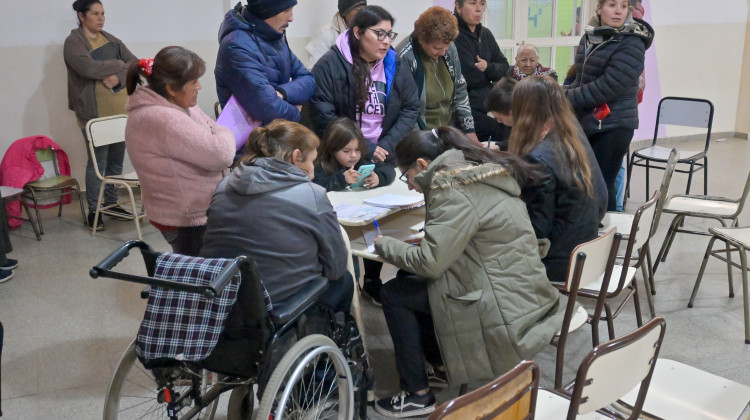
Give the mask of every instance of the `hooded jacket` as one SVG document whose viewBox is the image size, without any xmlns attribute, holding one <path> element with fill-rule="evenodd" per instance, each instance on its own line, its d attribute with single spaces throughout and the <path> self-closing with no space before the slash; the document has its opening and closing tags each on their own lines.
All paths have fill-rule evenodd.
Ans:
<svg viewBox="0 0 750 420">
<path fill-rule="evenodd" d="M 466 85 L 466 81 L 462 73 L 458 52 L 454 43 L 451 43 L 444 56 L 442 62 L 447 67 L 453 82 L 453 97 L 451 101 L 451 111 L 454 125 L 466 133 L 471 133 L 475 131 L 474 122 L 471 112 Z M 418 122 L 420 129 L 426 129 L 425 116 L 426 100 L 425 77 L 420 53 L 422 49 L 417 39 L 413 35 L 398 45 L 399 56 L 410 68 L 416 83 L 421 107 Z"/>
<path fill-rule="evenodd" d="M 395 162 L 395 146 L 405 136 L 417 127 L 416 121 L 420 111 L 420 107 L 416 84 L 408 68 L 397 56 L 396 51 L 390 48 L 384 59 L 386 82 L 386 101 L 385 114 L 382 125 L 382 132 L 377 144 L 366 142 L 368 147 L 367 159 L 371 159 L 377 145 L 389 152 L 387 162 Z M 360 119 L 357 113 L 354 96 L 354 77 L 351 64 L 344 56 L 335 44 L 315 65 L 312 72 L 315 77 L 317 88 L 310 102 L 311 115 L 315 132 L 322 137 L 327 127 L 335 118 L 343 116 L 359 123 Z"/>
<path fill-rule="evenodd" d="M 594 191 L 592 196 L 588 195 L 575 184 L 564 152 L 559 148 L 555 133 L 550 133 L 548 137 L 540 142 L 525 158 L 529 162 L 536 164 L 542 175 L 538 183 L 524 187 L 522 194 L 537 238 L 550 240 L 550 247 L 543 260 L 549 280 L 555 282 L 565 282 L 571 253 L 575 247 L 582 243 L 595 239 L 598 235 L 598 225 L 606 212 L 608 192 L 600 169 L 592 149 L 581 128 L 578 127 L 578 137 L 586 152 L 591 173 L 591 180 Z"/>
<path fill-rule="evenodd" d="M 205 225 L 207 211 L 212 196 L 223 175 L 223 171 L 231 165 L 235 152 L 234 136 L 230 130 L 217 124 L 197 106 L 186 110 L 168 101 L 148 87 L 139 86 L 130 97 L 127 106 L 129 113 L 125 135 L 127 151 L 140 182 L 142 202 L 151 220 L 164 226 L 181 227 Z"/>
<path fill-rule="evenodd" d="M 226 14 L 219 30 L 219 47 L 215 71 L 217 94 L 222 107 L 233 94 L 245 110 L 252 118 L 264 125 L 279 117 L 297 123 L 300 119 L 300 112 L 296 105 L 301 105 L 307 102 L 315 90 L 315 79 L 292 52 L 286 40 L 285 35 L 276 31 L 263 21 L 253 15 L 238 3 L 237 7 Z M 283 95 L 283 99 L 278 96 L 277 91 Z"/>
<path fill-rule="evenodd" d="M 292 164 L 273 158 L 255 158 L 252 164 L 241 163 L 219 184 L 208 211 L 208 220 L 201 256 L 229 258 L 245 255 L 255 260 L 264 283 L 273 301 L 293 295 L 311 280 L 323 276 L 334 282 L 346 272 L 348 254 L 334 210 L 323 188 L 311 182 L 306 173 Z"/>
<path fill-rule="evenodd" d="M 600 26 L 598 16 L 595 16 L 587 27 L 576 51 L 575 62 L 578 66 L 575 80 L 567 89 L 566 93 L 587 136 L 617 128 L 637 129 L 639 125 L 637 95 L 639 87 L 639 77 L 644 69 L 645 52 L 652 44 L 654 37 L 654 30 L 647 22 L 628 16 L 623 27 L 619 30 L 606 26 Z M 607 103 L 611 113 L 600 122 L 594 115 L 595 107 Z"/>
<path fill-rule="evenodd" d="M 64 42 L 63 55 L 67 70 L 68 100 L 68 108 L 74 111 L 78 120 L 84 123 L 91 119 L 99 117 L 97 107 L 95 88 L 96 82 L 112 75 L 116 75 L 124 87 L 129 62 L 138 59 L 124 44 L 120 39 L 105 31 L 100 31 L 109 41 L 116 44 L 120 52 L 121 60 L 107 60 L 99 61 L 92 58 L 90 54 L 92 48 L 81 27 L 72 30 Z"/>
<path fill-rule="evenodd" d="M 449 150 L 430 163 L 429 167 L 413 178 L 425 193 L 426 215 L 423 238 L 419 247 L 385 236 L 376 242 L 375 250 L 386 261 L 402 269 L 427 278 L 430 306 L 441 351 L 451 383 L 470 383 L 490 381 L 511 369 L 522 359 L 530 359 L 548 344 L 561 325 L 566 301 L 549 282 L 539 255 L 537 241 L 523 201 L 519 198 L 520 187 L 503 166 L 496 164 L 475 165 L 465 160 L 462 151 Z"/>
<path fill-rule="evenodd" d="M 316 35 L 312 36 L 305 49 L 310 56 L 308 62 L 308 68 L 312 69 L 317 62 L 336 42 L 337 37 L 348 29 L 342 16 L 337 12 L 333 17 L 329 25 L 327 24 L 320 28 Z"/>
<path fill-rule="evenodd" d="M 459 35 L 454 42 L 457 49 L 461 65 L 462 73 L 466 80 L 470 104 L 472 109 L 483 113 L 487 112 L 485 108 L 485 101 L 494 83 L 501 79 L 508 72 L 509 64 L 507 59 L 502 53 L 491 31 L 480 24 L 476 26 L 475 32 L 471 31 L 463 18 L 456 14 L 459 30 Z M 487 69 L 483 72 L 475 67 L 477 55 L 487 62 Z"/>
</svg>

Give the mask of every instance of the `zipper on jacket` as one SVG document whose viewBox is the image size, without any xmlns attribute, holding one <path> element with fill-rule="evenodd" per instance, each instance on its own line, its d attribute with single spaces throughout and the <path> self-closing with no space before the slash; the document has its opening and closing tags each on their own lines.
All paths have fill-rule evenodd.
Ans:
<svg viewBox="0 0 750 420">
<path fill-rule="evenodd" d="M 581 72 L 582 78 L 584 73 L 586 63 L 587 63 L 589 57 L 598 49 L 602 46 L 612 41 L 612 39 L 611 39 L 601 43 L 588 53 L 585 58 L 583 63 Z M 584 47 L 585 49 L 585 44 Z"/>
</svg>

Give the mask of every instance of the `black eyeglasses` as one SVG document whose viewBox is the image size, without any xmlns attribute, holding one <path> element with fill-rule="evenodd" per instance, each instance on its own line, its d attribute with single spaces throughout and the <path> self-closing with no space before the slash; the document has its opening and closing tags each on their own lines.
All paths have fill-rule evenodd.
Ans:
<svg viewBox="0 0 750 420">
<path fill-rule="evenodd" d="M 376 29 L 368 28 L 369 30 L 373 31 L 376 35 L 378 41 L 383 41 L 387 38 L 389 38 L 390 42 L 393 43 L 399 34 L 392 31 L 385 32 L 387 31 L 385 31 L 380 29 Z"/>
<path fill-rule="evenodd" d="M 398 179 L 403 182 L 407 184 L 409 183 L 408 177 L 407 176 L 407 172 L 411 169 L 413 168 L 414 164 L 411 164 L 407 169 L 402 172 Z"/>
</svg>

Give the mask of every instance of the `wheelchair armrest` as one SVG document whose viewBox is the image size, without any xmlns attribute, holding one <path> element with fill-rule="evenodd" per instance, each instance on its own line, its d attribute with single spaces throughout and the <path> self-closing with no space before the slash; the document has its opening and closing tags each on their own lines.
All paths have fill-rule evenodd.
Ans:
<svg viewBox="0 0 750 420">
<path fill-rule="evenodd" d="M 286 324 L 303 312 L 309 308 L 311 304 L 315 303 L 320 295 L 328 286 L 328 280 L 323 277 L 319 277 L 306 284 L 303 288 L 293 295 L 283 300 L 273 302 L 272 319 L 273 323 L 278 326 Z"/>
</svg>

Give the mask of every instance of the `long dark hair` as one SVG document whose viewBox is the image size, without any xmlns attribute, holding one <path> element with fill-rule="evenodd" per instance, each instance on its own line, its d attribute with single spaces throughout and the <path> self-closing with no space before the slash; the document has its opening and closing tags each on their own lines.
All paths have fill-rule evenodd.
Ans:
<svg viewBox="0 0 750 420">
<path fill-rule="evenodd" d="M 179 46 L 169 46 L 160 50 L 154 58 L 151 74 L 147 75 L 140 67 L 139 60 L 134 60 L 129 66 L 126 78 L 127 95 L 132 95 L 138 85 L 144 84 L 142 77 L 146 79 L 150 88 L 163 97 L 168 99 L 169 95 L 166 86 L 170 85 L 174 90 L 182 90 L 186 83 L 199 78 L 205 73 L 205 62 L 195 52 Z"/>
<path fill-rule="evenodd" d="M 335 158 L 335 153 L 347 146 L 353 140 L 356 138 L 361 155 L 358 165 L 363 162 L 367 151 L 365 140 L 361 131 L 355 122 L 348 118 L 344 117 L 339 117 L 331 122 L 325 133 L 319 149 L 317 161 L 325 172 L 330 173 L 334 173 L 341 166 Z"/>
<path fill-rule="evenodd" d="M 391 14 L 379 6 L 365 6 L 356 14 L 352 21 L 348 35 L 348 39 L 353 62 L 352 70 L 354 78 L 354 92 L 355 104 L 359 110 L 363 110 L 367 99 L 369 85 L 372 83 L 370 67 L 366 61 L 360 56 L 360 40 L 355 37 L 354 30 L 358 28 L 357 34 L 361 37 L 365 35 L 367 29 L 385 20 L 390 21 L 392 26 L 395 21 Z"/>
<path fill-rule="evenodd" d="M 403 138 L 396 146 L 397 164 L 402 172 L 406 171 L 420 158 L 428 161 L 432 161 L 443 153 L 451 149 L 459 150 L 463 152 L 465 160 L 478 164 L 493 163 L 505 166 L 516 181 L 522 186 L 529 184 L 536 173 L 531 165 L 518 157 L 506 152 L 490 150 L 481 146 L 467 137 L 458 129 L 446 125 L 433 130 L 414 131 Z"/>
<path fill-rule="evenodd" d="M 562 167 L 576 185 L 590 196 L 593 196 L 592 177 L 586 150 L 578 136 L 578 129 L 574 123 L 575 119 L 571 106 L 564 93 L 556 81 L 548 76 L 528 76 L 517 84 L 512 97 L 512 114 L 514 122 L 509 141 L 509 151 L 521 157 L 525 157 L 545 138 L 551 140 L 557 154 L 565 160 L 566 164 Z M 544 125 L 553 122 L 548 137 L 542 137 Z"/>
<path fill-rule="evenodd" d="M 80 26 L 83 24 L 77 14 L 80 13 L 85 16 L 91 8 L 93 4 L 97 3 L 101 4 L 101 1 L 97 0 L 76 0 L 72 5 L 72 7 L 76 12 L 78 24 Z"/>
</svg>

